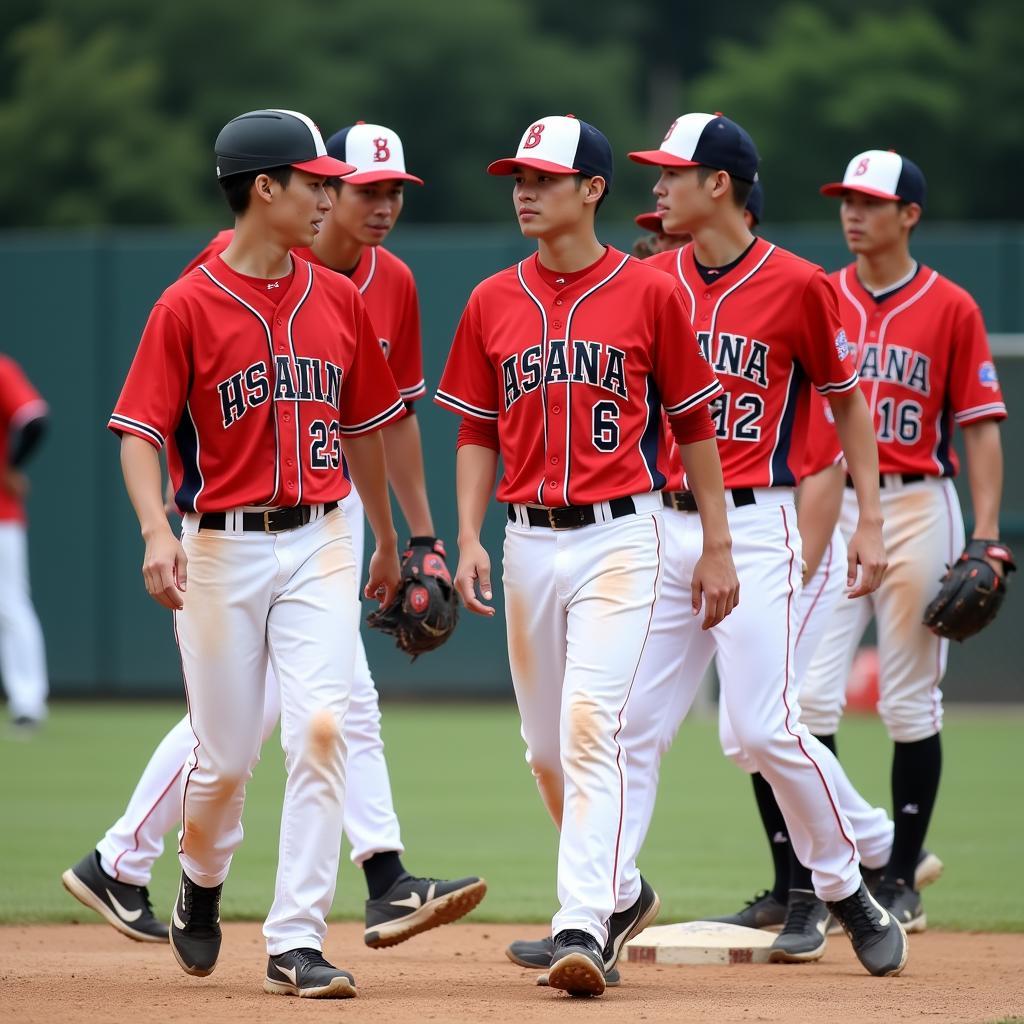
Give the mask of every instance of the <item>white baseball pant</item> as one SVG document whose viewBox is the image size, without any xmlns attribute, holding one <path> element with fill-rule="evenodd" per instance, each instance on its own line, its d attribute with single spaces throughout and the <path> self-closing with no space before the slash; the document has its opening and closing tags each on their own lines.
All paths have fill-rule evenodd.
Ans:
<svg viewBox="0 0 1024 1024">
<path fill-rule="evenodd" d="M 343 731 L 348 753 L 348 780 L 345 793 L 344 832 L 350 843 L 352 861 L 358 866 L 375 853 L 385 851 L 403 852 L 399 823 L 394 807 L 381 733 L 378 697 L 361 637 L 357 640 L 352 692 Z M 168 732 L 147 763 L 124 812 L 97 844 L 103 869 L 117 879 L 133 885 L 149 885 L 153 864 L 163 852 L 165 834 L 181 823 L 181 771 L 195 740 L 186 715 Z M 361 501 L 354 489 L 341 505 L 349 524 L 355 558 L 357 587 L 361 587 L 365 525 Z M 268 666 L 262 725 L 263 743 L 273 732 L 280 715 L 280 691 L 272 666 Z"/>
<path fill-rule="evenodd" d="M 29 582 L 26 529 L 23 523 L 15 521 L 0 522 L 0 671 L 7 696 L 11 718 L 25 717 L 38 720 L 45 718 L 48 687 L 44 641 L 41 627 L 31 599 Z"/>
</svg>

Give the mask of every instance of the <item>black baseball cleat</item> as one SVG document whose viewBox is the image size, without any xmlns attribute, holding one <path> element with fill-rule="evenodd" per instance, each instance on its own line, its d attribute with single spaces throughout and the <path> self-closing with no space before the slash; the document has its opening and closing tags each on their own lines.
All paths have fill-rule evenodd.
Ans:
<svg viewBox="0 0 1024 1024">
<path fill-rule="evenodd" d="M 789 895 L 787 917 L 782 930 L 769 949 L 769 961 L 775 963 L 799 963 L 816 961 L 824 955 L 831 916 L 823 901 L 817 898 L 812 890 L 791 889 Z"/>
<path fill-rule="evenodd" d="M 605 991 L 606 983 L 602 951 L 596 939 L 583 930 L 570 929 L 559 932 L 554 938 L 554 949 L 548 975 L 548 987 L 565 991 L 571 996 L 599 996 Z"/>
<path fill-rule="evenodd" d="M 510 943 L 505 952 L 509 960 L 520 967 L 547 969 L 550 965 L 554 949 L 554 941 L 550 936 L 539 940 L 517 940 Z"/>
<path fill-rule="evenodd" d="M 624 944 L 654 922 L 660 909 L 660 897 L 641 875 L 641 890 L 637 899 L 630 908 L 613 914 L 608 922 L 608 938 L 603 951 L 604 968 L 607 973 L 614 969 Z"/>
<path fill-rule="evenodd" d="M 183 871 L 177 897 L 173 908 L 170 932 L 170 942 L 173 954 L 184 971 L 192 976 L 205 977 L 212 973 L 216 965 L 221 945 L 220 904 L 223 884 L 208 888 L 197 885 Z"/>
<path fill-rule="evenodd" d="M 621 983 L 621 976 L 618 968 L 613 968 L 605 973 L 605 984 L 606 988 L 620 987 Z M 549 987 L 547 968 L 544 972 L 537 977 L 536 985 L 540 987 Z"/>
<path fill-rule="evenodd" d="M 155 917 L 152 910 L 148 888 L 120 882 L 107 874 L 102 868 L 98 851 L 92 850 L 76 864 L 62 873 L 62 883 L 65 889 L 82 904 L 102 916 L 112 927 L 133 940 L 144 942 L 168 942 L 168 926 Z"/>
<path fill-rule="evenodd" d="M 427 878 L 417 878 L 406 873 L 396 880 L 387 893 L 376 899 L 366 901 L 364 942 L 373 949 L 393 946 L 430 929 L 456 921 L 470 912 L 480 903 L 487 891 L 486 881 L 480 878 L 469 877 L 451 881 Z"/>
<path fill-rule="evenodd" d="M 310 948 L 301 948 L 269 957 L 264 987 L 265 991 L 272 994 L 297 996 L 307 998 L 339 999 L 356 997 L 354 977 L 348 972 L 335 967 L 326 960 L 321 951 Z"/>
<path fill-rule="evenodd" d="M 927 929 L 927 919 L 919 893 L 909 886 L 902 880 L 883 880 L 873 895 L 878 903 L 898 920 L 907 933 L 921 933 Z"/>
<path fill-rule="evenodd" d="M 787 912 L 787 906 L 776 898 L 770 891 L 765 890 L 754 896 L 743 909 L 732 915 L 704 919 L 712 922 L 730 924 L 759 929 L 778 929 L 784 924 Z"/>
<path fill-rule="evenodd" d="M 840 923 L 850 939 L 857 957 L 870 974 L 877 976 L 895 976 L 900 974 L 904 968 L 908 957 L 908 941 L 902 925 L 891 913 L 877 903 L 862 881 L 859 887 L 850 897 L 825 903 L 828 909 Z"/>
</svg>

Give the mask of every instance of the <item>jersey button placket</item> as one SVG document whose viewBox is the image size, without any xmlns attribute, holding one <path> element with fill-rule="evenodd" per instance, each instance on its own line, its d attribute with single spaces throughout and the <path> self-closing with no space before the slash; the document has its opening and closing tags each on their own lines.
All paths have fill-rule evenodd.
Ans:
<svg viewBox="0 0 1024 1024">
<path fill-rule="evenodd" d="M 291 403 L 286 400 L 275 403 L 276 410 L 281 426 L 278 431 L 279 447 L 278 454 L 281 484 L 280 501 L 285 504 L 294 504 L 298 496 L 300 471 L 296 468 L 300 457 L 298 446 L 300 442 L 293 421 L 297 415 Z M 274 349 L 283 356 L 288 356 L 288 339 L 285 330 L 283 317 L 276 317 L 274 321 Z M 294 379 L 295 368 L 288 357 L 288 374 L 293 379 L 293 390 L 297 383 Z"/>
</svg>

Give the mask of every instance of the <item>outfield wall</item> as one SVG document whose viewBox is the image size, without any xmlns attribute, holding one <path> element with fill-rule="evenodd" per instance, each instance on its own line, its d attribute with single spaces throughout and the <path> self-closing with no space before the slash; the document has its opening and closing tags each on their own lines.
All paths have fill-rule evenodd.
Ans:
<svg viewBox="0 0 1024 1024">
<path fill-rule="evenodd" d="M 45 630 L 54 692 L 63 695 L 110 694 L 172 695 L 180 692 L 179 666 L 167 614 L 146 597 L 140 578 L 142 544 L 120 479 L 116 440 L 104 429 L 151 304 L 212 231 L 157 230 L 0 233 L 0 275 L 8 294 L 9 324 L 0 348 L 19 360 L 52 406 L 52 431 L 30 469 L 32 481 L 30 546 L 35 599 Z M 1004 536 L 1024 555 L 1024 481 L 1012 471 L 1024 446 L 1024 421 L 1017 396 L 1024 396 L 1024 345 L 1014 332 L 1024 331 L 1024 227 L 932 225 L 914 237 L 917 256 L 973 291 L 996 341 L 998 368 L 1012 413 L 1003 438 L 1008 452 Z M 527 249 L 512 227 L 406 227 L 397 232 L 392 248 L 412 265 L 421 289 L 427 386 L 437 383 L 453 329 L 470 289 L 484 276 L 520 258 Z M 494 695 L 510 693 L 501 621 L 479 621 L 464 613 L 455 640 L 412 666 L 383 638 L 370 634 L 366 647 L 383 693 Z M 1022 621 L 1022 595 L 1013 594 L 999 622 L 981 640 L 952 653 L 949 696 L 973 700 L 1017 700 L 1024 696 L 1013 628 Z M 454 416 L 425 401 L 419 406 L 437 528 L 454 549 Z M 790 226 L 769 231 L 769 237 L 832 269 L 844 262 L 845 252 L 833 227 Z M 498 564 L 504 513 L 495 506 L 488 519 L 485 540 Z M 629 226 L 607 230 L 610 241 L 627 247 L 637 233 Z"/>
</svg>

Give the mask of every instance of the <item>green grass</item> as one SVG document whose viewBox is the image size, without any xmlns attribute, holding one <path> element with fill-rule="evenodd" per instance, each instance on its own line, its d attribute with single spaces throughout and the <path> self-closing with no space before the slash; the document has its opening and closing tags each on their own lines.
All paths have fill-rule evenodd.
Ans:
<svg viewBox="0 0 1024 1024">
<path fill-rule="evenodd" d="M 385 707 L 384 733 L 410 870 L 443 877 L 476 872 L 487 876 L 491 891 L 476 917 L 493 920 L 547 920 L 555 904 L 556 834 L 543 810 L 524 760 L 516 710 L 509 705 L 396 704 Z M 57 704 L 46 727 L 28 743 L 0 737 L 0 800 L 5 826 L 0 833 L 0 922 L 87 920 L 91 917 L 60 888 L 59 874 L 91 847 L 120 812 L 150 751 L 181 712 L 180 706 L 156 704 Z M 925 894 L 930 926 L 960 929 L 1024 931 L 1024 907 L 1015 882 L 1024 853 L 1024 786 L 1018 760 L 1024 710 L 950 711 L 944 736 L 945 775 L 928 845 L 945 860 L 946 875 Z M 665 763 L 657 812 L 641 865 L 662 896 L 665 920 L 728 912 L 769 881 L 768 857 L 746 777 L 720 755 L 713 722 L 687 721 Z M 245 815 L 246 838 L 235 858 L 224 899 L 225 917 L 262 918 L 272 895 L 283 772 L 280 746 L 272 739 L 250 785 Z M 850 718 L 840 733 L 840 750 L 849 771 L 868 798 L 886 806 L 890 745 L 877 720 Z M 334 915 L 348 918 L 361 917 L 365 889 L 360 872 L 344 861 Z M 177 872 L 173 837 L 155 872 L 152 890 L 158 912 L 171 905 Z"/>
</svg>

